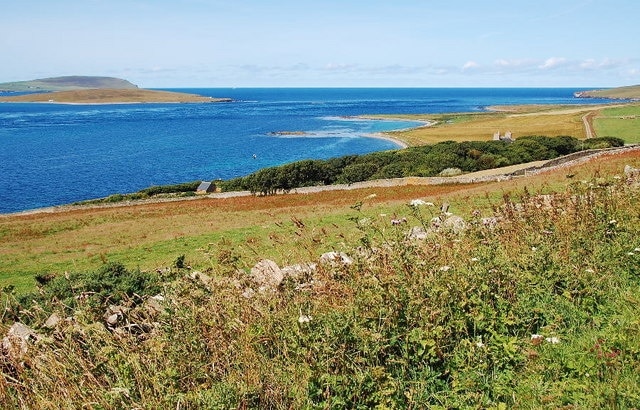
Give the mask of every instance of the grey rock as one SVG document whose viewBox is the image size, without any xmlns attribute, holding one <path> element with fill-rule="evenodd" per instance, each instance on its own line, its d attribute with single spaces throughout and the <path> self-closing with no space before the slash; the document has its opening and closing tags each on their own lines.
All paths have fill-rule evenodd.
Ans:
<svg viewBox="0 0 640 410">
<path fill-rule="evenodd" d="M 2 341 L 1 345 L 3 354 L 13 360 L 21 360 L 27 352 L 29 344 L 38 341 L 41 337 L 32 329 L 28 326 L 18 322 L 16 322 L 11 327 Z"/>
<path fill-rule="evenodd" d="M 353 259 L 351 258 L 343 252 L 339 252 L 331 251 L 333 252 L 328 252 L 321 255 L 320 260 L 320 264 L 328 264 L 334 266 L 344 265 L 348 266 L 354 263 Z"/>
<path fill-rule="evenodd" d="M 260 291 L 271 290 L 276 290 L 283 282 L 285 275 L 275 262 L 267 259 L 263 259 L 256 264 L 251 270 L 251 279 L 258 287 Z"/>
</svg>

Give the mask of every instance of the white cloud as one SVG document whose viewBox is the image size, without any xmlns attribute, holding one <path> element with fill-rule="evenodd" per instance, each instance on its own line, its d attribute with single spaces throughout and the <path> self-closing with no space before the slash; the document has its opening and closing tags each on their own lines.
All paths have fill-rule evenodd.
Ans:
<svg viewBox="0 0 640 410">
<path fill-rule="evenodd" d="M 463 71 L 475 69 L 480 67 L 480 66 L 477 62 L 473 61 L 469 61 L 465 63 L 463 67 Z"/>
<path fill-rule="evenodd" d="M 565 58 L 559 57 L 553 57 L 546 59 L 539 67 L 539 68 L 544 69 L 552 69 L 557 68 L 566 64 L 567 60 Z"/>
</svg>

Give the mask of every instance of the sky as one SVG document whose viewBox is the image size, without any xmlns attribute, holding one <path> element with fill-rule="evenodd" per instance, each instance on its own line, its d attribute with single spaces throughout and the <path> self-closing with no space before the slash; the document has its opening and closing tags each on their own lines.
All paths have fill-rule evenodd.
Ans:
<svg viewBox="0 0 640 410">
<path fill-rule="evenodd" d="M 124 78 L 144 88 L 218 87 L 611 87 L 640 84 L 640 0 L 387 0 L 2 0 L 0 4 L 0 83 L 66 75 L 92 75 Z"/>
</svg>

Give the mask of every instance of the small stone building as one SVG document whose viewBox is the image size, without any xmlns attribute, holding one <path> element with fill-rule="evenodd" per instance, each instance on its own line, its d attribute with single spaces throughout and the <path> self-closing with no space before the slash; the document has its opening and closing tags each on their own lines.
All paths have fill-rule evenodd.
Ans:
<svg viewBox="0 0 640 410">
<path fill-rule="evenodd" d="M 212 182 L 210 182 L 202 181 L 198 187 L 196 191 L 197 194 L 203 194 L 215 192 L 216 189 L 216 185 Z"/>
</svg>

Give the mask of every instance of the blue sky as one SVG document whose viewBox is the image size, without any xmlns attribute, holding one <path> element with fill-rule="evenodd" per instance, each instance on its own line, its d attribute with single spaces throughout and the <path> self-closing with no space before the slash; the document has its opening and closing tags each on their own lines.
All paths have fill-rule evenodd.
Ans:
<svg viewBox="0 0 640 410">
<path fill-rule="evenodd" d="M 387 1 L 365 0 L 45 0 L 10 0 L 0 4 L 0 82 L 64 75 L 103 75 L 125 78 L 143 87 L 518 87 L 610 87 L 640 83 L 640 0 L 536 0 L 532 1 L 402 0 Z"/>
</svg>

